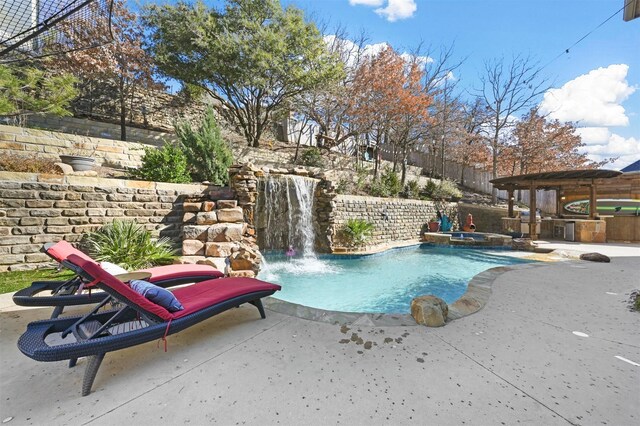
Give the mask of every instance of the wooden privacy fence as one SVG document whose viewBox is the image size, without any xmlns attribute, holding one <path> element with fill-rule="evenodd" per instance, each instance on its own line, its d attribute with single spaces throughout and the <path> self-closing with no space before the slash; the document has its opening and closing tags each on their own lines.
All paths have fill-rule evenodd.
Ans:
<svg viewBox="0 0 640 426">
<path fill-rule="evenodd" d="M 444 167 L 444 177 L 460 182 L 464 176 L 464 186 L 478 192 L 488 194 L 492 194 L 493 186 L 490 182 L 492 178 L 492 172 L 471 166 L 463 166 L 461 163 L 445 158 Z M 556 214 L 556 190 L 551 190 L 547 191 L 543 190 L 538 190 L 536 196 L 536 205 L 542 211 L 549 214 Z M 434 155 L 426 152 L 411 152 L 408 159 L 408 164 L 414 166 L 421 167 L 426 171 L 432 170 Z M 516 201 L 529 206 L 529 191 L 521 191 L 515 194 Z M 435 170 L 439 174 L 442 170 L 442 161 L 437 150 L 435 151 Z M 391 151 L 382 148 L 381 153 L 382 158 L 389 161 L 393 161 L 393 155 Z M 506 200 L 508 196 L 507 191 L 498 191 L 498 197 Z"/>
</svg>

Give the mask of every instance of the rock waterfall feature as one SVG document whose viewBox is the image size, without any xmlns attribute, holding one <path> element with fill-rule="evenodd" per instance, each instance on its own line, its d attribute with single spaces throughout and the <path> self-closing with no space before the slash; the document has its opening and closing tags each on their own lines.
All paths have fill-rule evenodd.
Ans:
<svg viewBox="0 0 640 426">
<path fill-rule="evenodd" d="M 306 256 L 313 256 L 315 241 L 314 216 L 314 194 L 318 180 L 306 177 L 293 175 L 269 175 L 259 180 L 256 210 L 256 224 L 259 245 L 262 250 L 276 250 L 287 251 L 292 248 L 296 254 Z"/>
</svg>

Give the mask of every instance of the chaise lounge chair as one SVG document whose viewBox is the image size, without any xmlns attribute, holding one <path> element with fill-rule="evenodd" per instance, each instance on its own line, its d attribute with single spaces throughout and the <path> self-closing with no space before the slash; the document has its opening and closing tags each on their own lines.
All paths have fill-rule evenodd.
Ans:
<svg viewBox="0 0 640 426">
<path fill-rule="evenodd" d="M 84 282 L 80 277 L 76 276 L 66 281 L 42 281 L 34 282 L 31 286 L 14 293 L 13 300 L 16 305 L 27 306 L 55 306 L 51 318 L 56 318 L 61 314 L 65 306 L 89 304 L 102 302 L 108 295 L 104 293 L 91 293 L 92 286 Z M 143 278 L 160 287 L 169 287 L 189 283 L 193 283 L 223 277 L 223 273 L 209 265 L 177 264 L 156 267 L 140 270 Z M 65 241 L 45 244 L 43 251 L 60 264 L 71 255 L 75 255 L 85 260 L 94 261 L 91 258 Z M 51 296 L 45 296 L 40 294 L 47 291 L 51 292 Z"/>
<path fill-rule="evenodd" d="M 18 342 L 20 351 L 34 360 L 48 362 L 71 359 L 70 367 L 75 365 L 75 358 L 89 356 L 83 380 L 82 396 L 88 395 L 100 365 L 106 353 L 151 341 L 176 333 L 217 314 L 245 303 L 250 303 L 258 309 L 261 317 L 266 318 L 261 298 L 272 295 L 280 286 L 252 278 L 221 278 L 202 282 L 173 290 L 173 294 L 185 309 L 172 312 L 152 302 L 112 275 L 105 271 L 96 263 L 76 255 L 70 255 L 64 264 L 108 294 L 108 298 L 84 316 L 49 319 L 30 323 Z M 109 300 L 121 303 L 123 308 L 98 312 Z M 71 333 L 76 341 L 69 342 Z"/>
</svg>

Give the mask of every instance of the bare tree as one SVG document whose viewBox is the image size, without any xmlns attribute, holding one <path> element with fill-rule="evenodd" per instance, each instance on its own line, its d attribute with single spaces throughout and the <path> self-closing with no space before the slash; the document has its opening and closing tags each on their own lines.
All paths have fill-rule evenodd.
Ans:
<svg viewBox="0 0 640 426">
<path fill-rule="evenodd" d="M 484 74 L 480 76 L 481 87 L 478 91 L 478 95 L 486 104 L 490 118 L 489 122 L 490 132 L 489 142 L 492 155 L 492 175 L 494 179 L 498 177 L 498 157 L 500 153 L 502 133 L 514 125 L 514 117 L 517 113 L 530 108 L 536 101 L 538 97 L 550 87 L 547 83 L 547 79 L 541 76 L 541 69 L 536 61 L 531 58 L 518 55 L 512 58 L 510 62 L 505 64 L 504 58 L 496 59 L 485 62 Z M 492 195 L 492 202 L 497 203 L 497 191 L 494 187 Z"/>
</svg>

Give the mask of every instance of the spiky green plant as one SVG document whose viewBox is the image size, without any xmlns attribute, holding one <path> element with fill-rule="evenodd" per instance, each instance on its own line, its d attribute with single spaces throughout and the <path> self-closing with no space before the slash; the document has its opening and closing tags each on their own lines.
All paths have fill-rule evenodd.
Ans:
<svg viewBox="0 0 640 426">
<path fill-rule="evenodd" d="M 172 247 L 169 238 L 152 239 L 150 232 L 134 222 L 117 220 L 102 227 L 96 231 L 87 234 L 84 241 L 90 255 L 99 261 L 106 261 L 117 264 L 126 269 L 133 270 L 152 266 L 172 263 L 175 251 Z"/>
<path fill-rule="evenodd" d="M 364 245 L 371 236 L 375 225 L 363 219 L 349 219 L 344 227 L 344 232 L 347 238 L 350 245 L 356 247 Z"/>
</svg>

